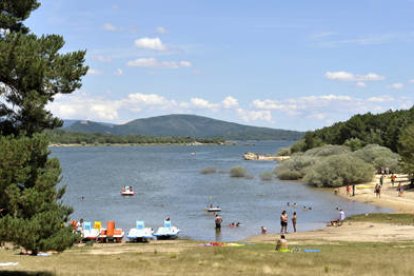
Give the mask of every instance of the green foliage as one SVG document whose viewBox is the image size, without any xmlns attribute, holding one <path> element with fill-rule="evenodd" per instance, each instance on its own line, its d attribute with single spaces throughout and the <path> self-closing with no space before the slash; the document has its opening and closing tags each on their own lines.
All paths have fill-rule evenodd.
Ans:
<svg viewBox="0 0 414 276">
<path fill-rule="evenodd" d="M 317 157 L 324 157 L 334 155 L 342 154 L 346 153 L 350 153 L 350 149 L 349 148 L 345 146 L 333 145 L 327 145 L 319 147 L 310 149 L 304 153 L 304 156 Z"/>
<path fill-rule="evenodd" d="M 301 154 L 295 154 L 289 159 L 287 159 L 279 163 L 279 165 L 275 171 L 279 179 L 286 180 L 296 180 L 300 179 L 305 175 L 308 168 L 314 164 L 318 159 L 314 157 Z"/>
<path fill-rule="evenodd" d="M 205 167 L 207 168 L 203 168 L 201 171 L 201 174 L 213 174 L 217 172 L 217 169 L 214 167 Z"/>
<path fill-rule="evenodd" d="M 383 168 L 387 167 L 392 171 L 398 171 L 398 165 L 400 157 L 398 154 L 394 153 L 388 148 L 373 144 L 375 145 L 368 145 L 363 148 L 356 151 L 354 153 L 355 156 L 373 165 L 378 172 Z"/>
<path fill-rule="evenodd" d="M 399 140 L 399 151 L 402 159 L 402 163 L 403 169 L 406 173 L 414 174 L 414 124 L 411 124 L 403 130 Z"/>
<path fill-rule="evenodd" d="M 318 162 L 308 171 L 303 179 L 306 182 L 314 185 L 320 187 L 324 186 L 329 187 L 337 187 L 348 184 L 356 184 L 366 182 L 372 180 L 374 169 L 372 165 L 368 164 L 362 160 L 349 154 L 341 154 L 339 155 L 329 156 Z"/>
<path fill-rule="evenodd" d="M 362 148 L 366 145 L 363 141 L 357 138 L 349 138 L 351 139 L 347 139 L 343 144 L 351 149 L 351 151 L 355 151 Z"/>
<path fill-rule="evenodd" d="M 230 172 L 230 176 L 233 177 L 239 178 L 243 177 L 247 177 L 248 175 L 248 174 L 245 168 L 238 166 L 236 167 L 231 168 Z"/>
<path fill-rule="evenodd" d="M 406 110 L 388 111 L 384 113 L 375 115 L 368 113 L 361 115 L 359 114 L 352 117 L 346 122 L 335 123 L 334 125 L 307 133 L 303 141 L 299 141 L 292 146 L 292 152 L 305 151 L 311 148 L 318 147 L 321 143 L 341 145 L 346 144 L 353 150 L 355 150 L 366 144 L 377 144 L 388 148 L 395 152 L 398 150 L 397 146 L 402 130 L 404 129 L 414 121 L 414 106 L 410 109 Z"/>
<path fill-rule="evenodd" d="M 44 35 L 39 37 L 32 33 L 23 23 L 40 4 L 35 0 L 1 0 L 0 5 L 0 196 L 0 242 L 8 241 L 32 251 L 35 255 L 38 251 L 52 249 L 61 251 L 73 244 L 75 237 L 66 223 L 72 210 L 61 202 L 65 189 L 56 187 L 60 180 L 61 169 L 57 159 L 48 159 L 48 141 L 45 135 L 38 135 L 44 130 L 61 126 L 62 122 L 44 107 L 59 93 L 70 93 L 81 87 L 81 77 L 87 73 L 87 67 L 83 66 L 85 51 L 58 53 L 64 45 L 63 37 L 56 35 Z"/>
<path fill-rule="evenodd" d="M 411 214 L 404 214 L 382 213 L 368 213 L 370 214 L 355 215 L 348 217 L 347 216 L 347 221 L 358 222 L 368 222 L 383 223 L 401 225 L 413 225 L 414 223 L 414 216 Z"/>
<path fill-rule="evenodd" d="M 26 33 L 29 31 L 27 27 L 24 26 L 22 22 L 28 18 L 33 10 L 37 9 L 40 5 L 37 0 L 2 0 L 0 3 L 0 29 L 6 30 L 10 30 L 12 32 L 19 32 Z M 0 33 L 0 37 L 2 36 Z"/>
<path fill-rule="evenodd" d="M 159 137 L 136 135 L 119 136 L 115 135 L 98 133 L 85 133 L 67 132 L 59 129 L 46 132 L 52 144 L 71 144 L 94 145 L 119 144 L 188 144 L 196 142 L 206 144 L 219 144 L 224 143 L 224 140 L 219 138 L 201 138 L 195 139 L 191 137 Z"/>
<path fill-rule="evenodd" d="M 38 6 L 37 1 L 25 0 L 14 1 L 6 0 L 1 2 L 0 9 L 0 24 L 5 21 L 4 26 L 16 26 L 16 31 L 10 29 L 0 36 L 0 95 L 5 101 L 0 106 L 0 132 L 4 135 L 32 135 L 45 129 L 61 126 L 61 121 L 44 108 L 48 102 L 53 101 L 55 95 L 62 93 L 70 93 L 81 86 L 81 77 L 87 73 L 87 67 L 83 66 L 85 51 L 70 52 L 63 54 L 58 53 L 64 45 L 63 37 L 56 35 L 46 35 L 39 37 L 31 33 L 22 25 L 19 19 L 26 19 L 32 9 Z M 25 29 L 27 33 L 21 33 L 19 29 Z M 9 21 L 17 20 L 15 24 Z"/>
<path fill-rule="evenodd" d="M 301 139 L 297 141 L 291 146 L 290 151 L 291 149 L 291 153 L 305 152 L 306 151 L 305 146 L 306 148 L 305 141 L 304 139 Z"/>
<path fill-rule="evenodd" d="M 288 147 L 283 147 L 285 148 L 280 148 L 277 153 L 277 156 L 290 156 L 292 153 L 290 148 Z"/>
<path fill-rule="evenodd" d="M 44 135 L 35 135 L 31 138 L 23 137 L 17 139 L 12 137 L 0 137 L 0 190 L 5 192 L 0 193 L 0 206 L 3 210 L 0 220 L 0 241 L 10 241 L 15 243 L 35 252 L 52 249 L 61 251 L 74 243 L 75 237 L 72 233 L 70 227 L 64 226 L 72 212 L 71 208 L 62 205 L 61 200 L 64 193 L 64 188 L 56 189 L 56 186 L 60 179 L 61 170 L 58 159 L 48 159 L 48 141 Z"/>
<path fill-rule="evenodd" d="M 276 173 L 279 178 L 283 180 L 294 180 L 303 179 L 304 181 L 317 186 L 324 186 L 335 187 L 353 183 L 358 183 L 371 180 L 376 169 L 384 168 L 388 167 L 392 171 L 397 172 L 399 169 L 398 165 L 399 155 L 384 147 L 376 145 L 368 145 L 363 148 L 353 152 L 346 146 L 330 145 L 314 148 L 302 153 L 293 154 L 291 158 L 280 162 L 276 169 Z"/>
</svg>

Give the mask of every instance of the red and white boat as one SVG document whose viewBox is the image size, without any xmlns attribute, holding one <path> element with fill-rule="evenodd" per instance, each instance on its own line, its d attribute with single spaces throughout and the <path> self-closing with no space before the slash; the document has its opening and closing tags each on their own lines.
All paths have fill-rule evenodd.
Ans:
<svg viewBox="0 0 414 276">
<path fill-rule="evenodd" d="M 135 191 L 134 191 L 132 186 L 124 186 L 121 190 L 121 195 L 124 196 L 133 196 L 135 195 Z"/>
</svg>

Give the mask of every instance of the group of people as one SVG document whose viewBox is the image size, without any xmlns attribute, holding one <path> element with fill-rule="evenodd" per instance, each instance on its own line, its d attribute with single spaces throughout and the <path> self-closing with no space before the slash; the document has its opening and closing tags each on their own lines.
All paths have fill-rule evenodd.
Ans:
<svg viewBox="0 0 414 276">
<path fill-rule="evenodd" d="M 384 183 L 384 178 L 386 177 L 382 174 L 379 178 L 379 183 L 376 184 L 374 189 L 374 193 L 378 199 L 379 198 L 381 197 L 381 190 Z M 399 182 L 397 186 L 397 196 L 400 197 L 403 195 L 403 187 L 401 184 L 401 182 Z M 395 182 L 397 177 L 396 175 L 392 173 L 390 177 L 390 180 L 393 188 L 395 186 Z"/>
<path fill-rule="evenodd" d="M 217 232 L 221 231 L 221 225 L 223 221 L 222 215 L 221 217 L 219 214 L 215 214 L 215 228 Z M 241 222 L 233 222 L 228 225 L 231 228 L 235 228 L 240 226 L 241 224 Z"/>
<path fill-rule="evenodd" d="M 281 234 L 285 234 L 289 232 L 287 231 L 288 223 L 288 215 L 286 211 L 287 210 L 283 210 L 280 216 L 280 222 L 281 228 L 280 232 Z M 296 232 L 297 215 L 296 211 L 293 213 L 291 221 L 292 221 L 293 231 Z"/>
</svg>

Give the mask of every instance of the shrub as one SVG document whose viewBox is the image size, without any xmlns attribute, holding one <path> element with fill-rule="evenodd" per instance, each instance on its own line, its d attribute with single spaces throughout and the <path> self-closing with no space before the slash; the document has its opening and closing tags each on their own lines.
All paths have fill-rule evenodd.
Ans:
<svg viewBox="0 0 414 276">
<path fill-rule="evenodd" d="M 303 176 L 299 171 L 291 170 L 292 169 L 279 167 L 276 170 L 277 177 L 282 180 L 297 180 L 302 178 Z"/>
<path fill-rule="evenodd" d="M 200 172 L 202 174 L 212 174 L 217 172 L 217 169 L 214 167 L 205 167 L 207 168 L 203 168 Z"/>
<path fill-rule="evenodd" d="M 320 147 L 314 148 L 309 150 L 304 153 L 307 156 L 324 157 L 328 156 L 341 154 L 348 153 L 350 152 L 350 148 L 346 147 L 347 146 L 333 145 L 325 145 Z"/>
<path fill-rule="evenodd" d="M 357 138 L 349 138 L 351 139 L 347 139 L 343 144 L 351 149 L 351 151 L 355 151 L 360 149 L 364 147 L 366 144 L 365 142 Z"/>
<path fill-rule="evenodd" d="M 315 164 L 306 174 L 303 179 L 307 183 L 320 187 L 337 187 L 348 184 L 356 184 L 371 181 L 375 170 L 372 165 L 350 154 L 342 154 L 328 157 Z"/>
<path fill-rule="evenodd" d="M 273 173 L 271 172 L 263 172 L 260 176 L 261 180 L 264 181 L 271 181 L 273 178 Z"/>
<path fill-rule="evenodd" d="M 301 152 L 305 151 L 306 146 L 305 141 L 304 139 L 299 139 L 301 140 L 296 141 L 290 148 L 291 153 Z"/>
<path fill-rule="evenodd" d="M 305 174 L 307 169 L 316 162 L 316 157 L 306 156 L 302 154 L 294 154 L 291 158 L 280 162 L 278 167 L 276 168 L 275 172 L 278 177 L 283 180 L 296 180 L 302 178 Z"/>
<path fill-rule="evenodd" d="M 248 175 L 246 169 L 242 167 L 238 166 L 237 167 L 233 167 L 230 171 L 230 176 L 233 177 L 246 177 Z"/>
<path fill-rule="evenodd" d="M 374 144 L 370 144 L 361 149 L 354 152 L 354 156 L 355 156 L 371 164 L 378 170 L 382 168 L 388 167 L 392 171 L 398 170 L 398 164 L 400 159 L 399 155 L 393 152 L 388 148 Z"/>
<path fill-rule="evenodd" d="M 280 148 L 277 153 L 277 156 L 290 156 L 291 154 L 291 149 L 288 147 L 283 147 L 285 148 Z"/>
</svg>

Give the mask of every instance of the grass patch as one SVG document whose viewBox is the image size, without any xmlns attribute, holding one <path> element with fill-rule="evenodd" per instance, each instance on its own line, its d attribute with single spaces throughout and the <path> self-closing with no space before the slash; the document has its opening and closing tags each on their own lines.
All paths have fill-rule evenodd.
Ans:
<svg viewBox="0 0 414 276">
<path fill-rule="evenodd" d="M 397 214 L 377 213 L 373 213 L 369 214 L 355 215 L 347 218 L 347 221 L 356 222 L 367 222 L 386 223 L 404 225 L 414 225 L 414 215 L 408 214 Z"/>
<path fill-rule="evenodd" d="M 357 243 L 345 242 L 317 244 L 297 245 L 298 253 L 279 253 L 274 251 L 274 244 L 248 244 L 242 247 L 200 247 L 198 242 L 190 242 L 190 246 L 181 251 L 173 252 L 165 251 L 172 246 L 183 246 L 179 244 L 135 244 L 127 246 L 128 252 L 117 254 L 96 254 L 97 250 L 104 248 L 110 250 L 118 247 L 118 245 L 105 246 L 82 251 L 78 248 L 71 249 L 61 254 L 48 257 L 19 256 L 11 250 L 0 250 L 0 261 L 20 262 L 17 267 L 1 268 L 16 273 L 26 273 L 20 275 L 32 275 L 36 272 L 50 273 L 60 275 L 225 275 L 357 275 L 410 275 L 414 269 L 414 264 L 411 260 L 414 253 L 414 244 L 410 242 L 382 243 Z M 320 253 L 305 253 L 303 249 L 319 249 Z M 154 255 L 154 246 L 159 251 Z M 142 254 L 136 253 L 142 249 Z"/>
</svg>

